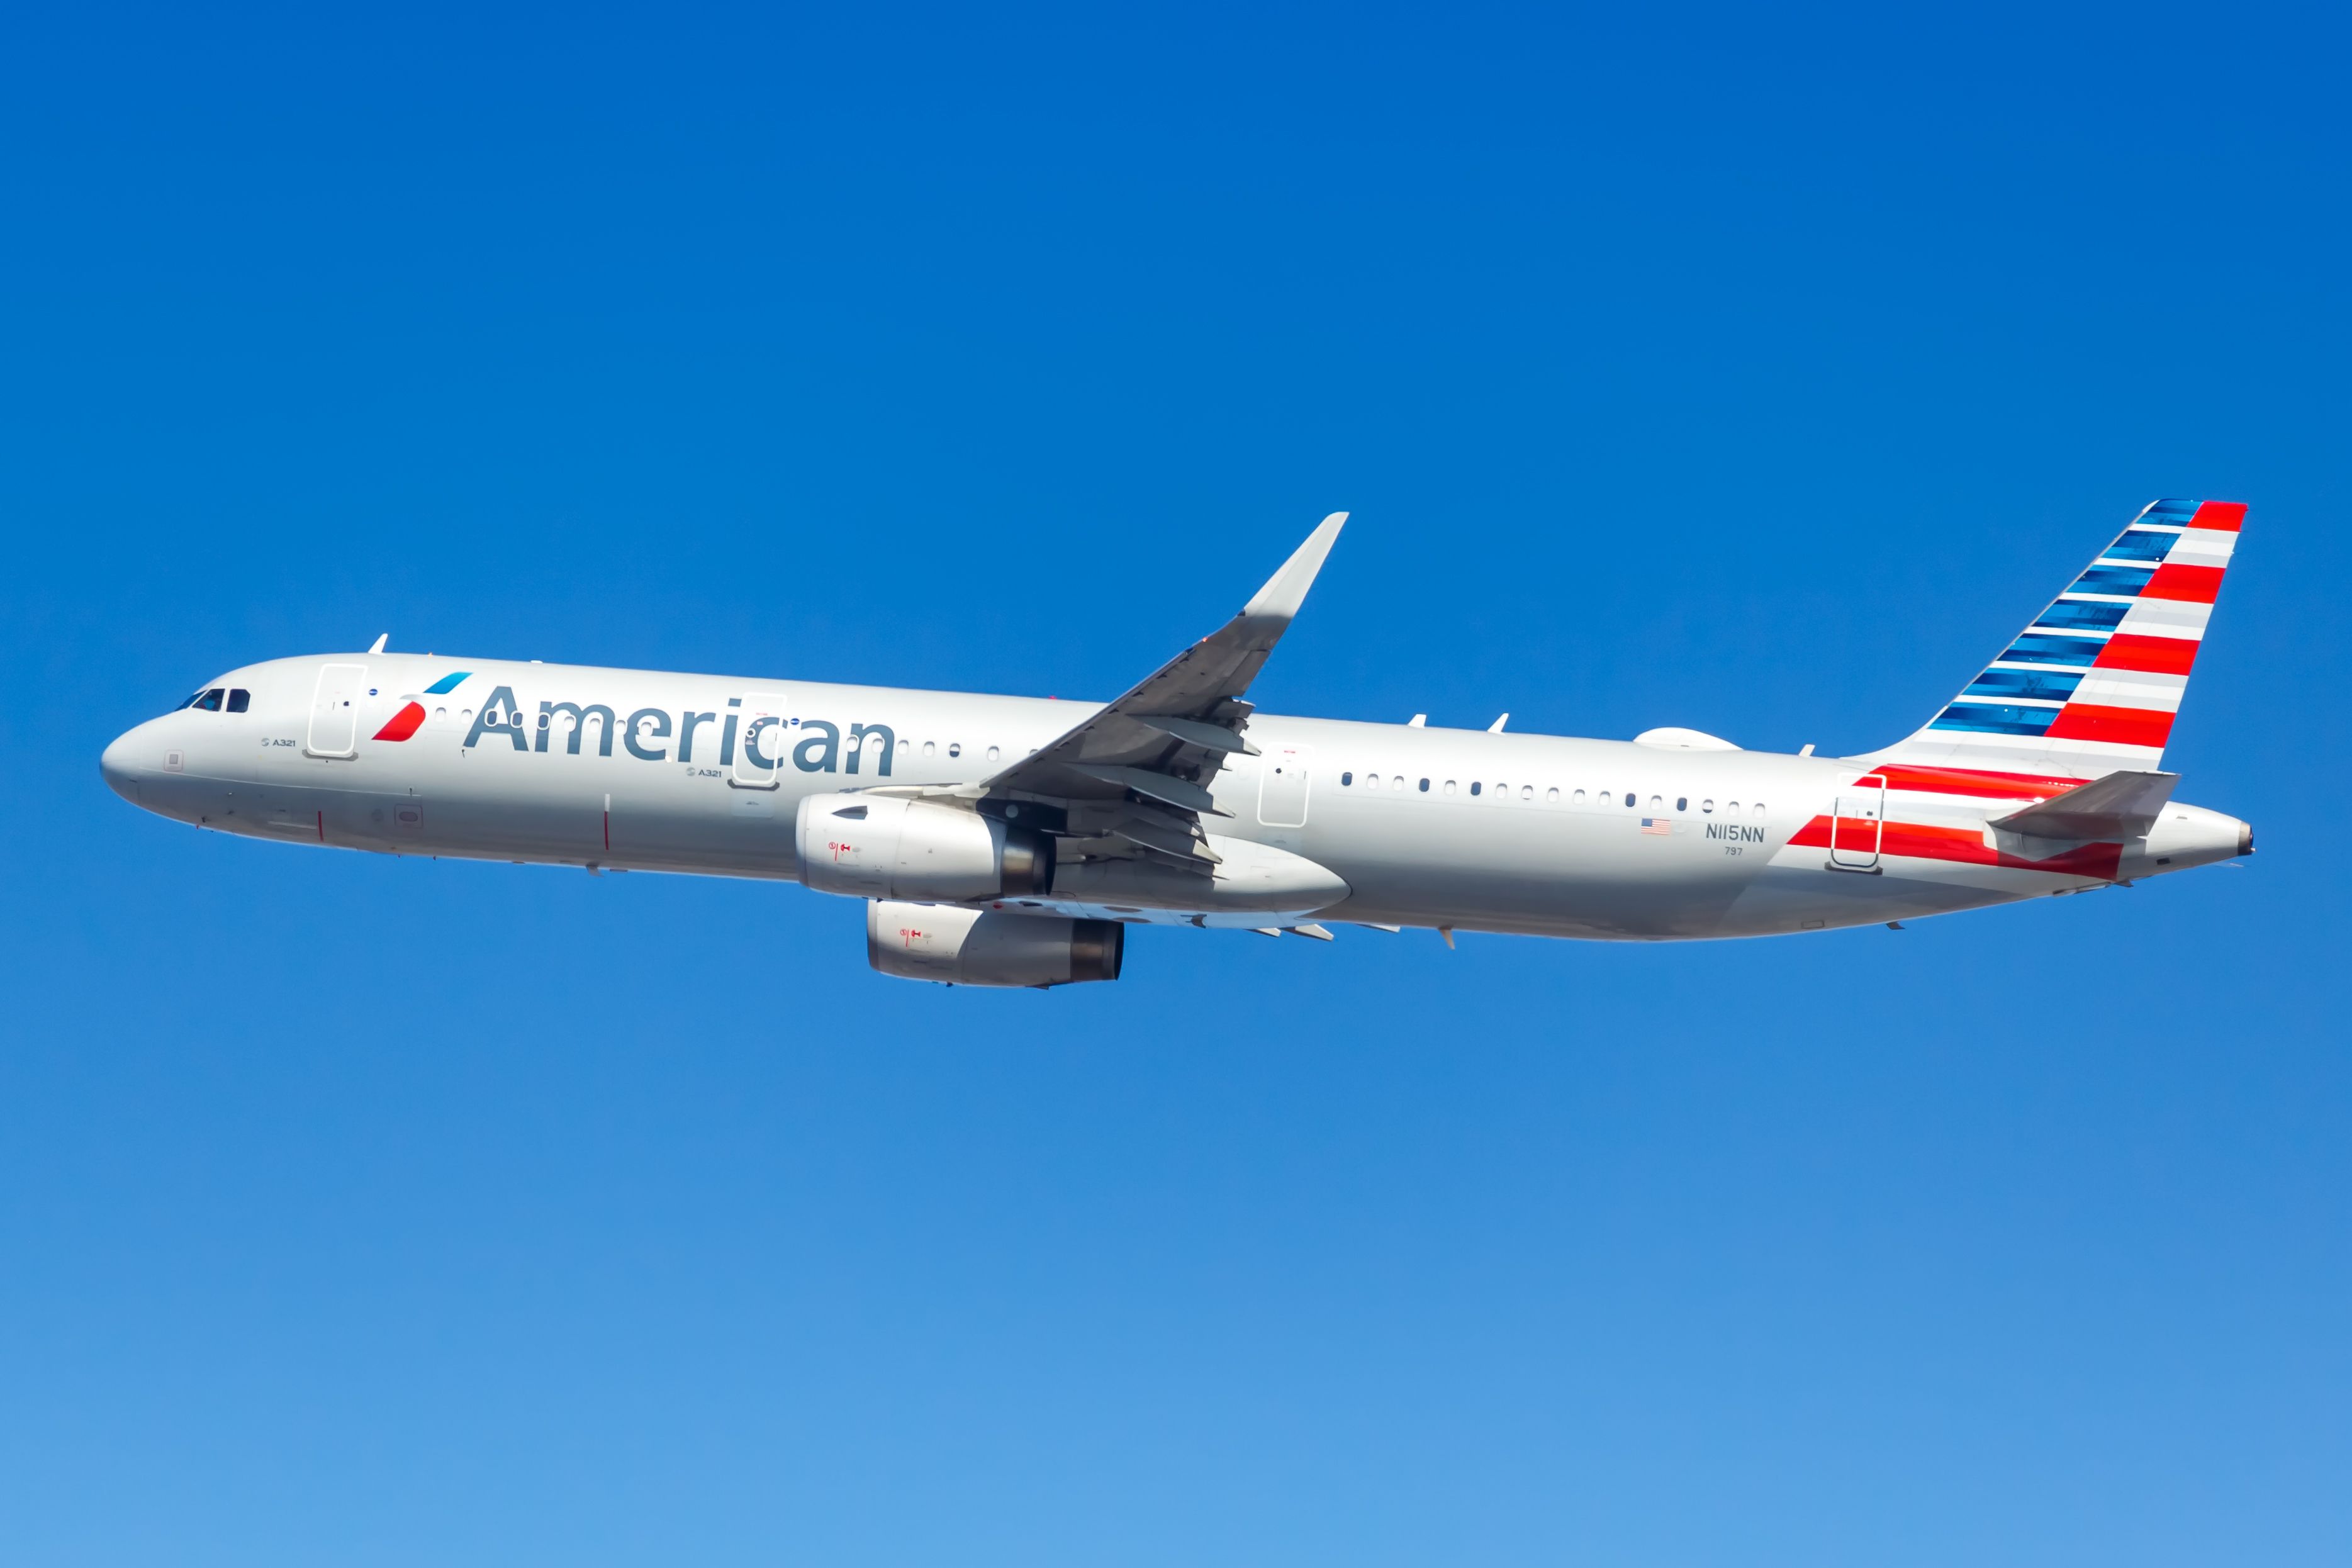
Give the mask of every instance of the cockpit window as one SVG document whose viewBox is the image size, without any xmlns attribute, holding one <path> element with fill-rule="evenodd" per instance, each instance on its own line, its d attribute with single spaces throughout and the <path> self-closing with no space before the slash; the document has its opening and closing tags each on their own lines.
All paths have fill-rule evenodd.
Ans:
<svg viewBox="0 0 2352 1568">
<path fill-rule="evenodd" d="M 217 711 L 221 710 L 226 694 L 225 689 L 215 688 L 205 691 L 194 700 L 192 707 L 207 711 Z"/>
<path fill-rule="evenodd" d="M 250 694 L 247 689 L 231 689 L 227 694 L 226 711 L 234 713 L 248 711 Z"/>
</svg>

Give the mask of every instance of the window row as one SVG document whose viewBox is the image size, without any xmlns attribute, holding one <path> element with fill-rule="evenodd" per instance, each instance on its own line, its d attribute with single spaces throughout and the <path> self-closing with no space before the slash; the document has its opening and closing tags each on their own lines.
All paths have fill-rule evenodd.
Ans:
<svg viewBox="0 0 2352 1568">
<path fill-rule="evenodd" d="M 249 709 L 250 693 L 247 689 L 214 689 L 198 690 L 173 710 L 192 710 L 210 711 L 245 712 Z"/>
<path fill-rule="evenodd" d="M 1542 797 L 1547 804 L 1567 803 L 1579 807 L 1607 808 L 1634 809 L 1639 802 L 1638 792 L 1574 789 L 1564 793 L 1559 786 L 1546 786 Z M 1412 779 L 1402 774 L 1365 773 L 1360 785 L 1352 770 L 1339 773 L 1340 787 L 1372 792 L 1387 789 L 1391 793 L 1433 793 L 1432 778 Z M 1508 800 L 1513 787 L 1505 782 L 1471 781 L 1466 787 L 1469 796 Z M 1650 795 L 1647 808 L 1653 816 L 1667 814 L 1666 798 L 1660 795 Z M 1528 802 L 1537 799 L 1538 785 L 1517 785 L 1517 799 Z M 1722 815 L 1736 817 L 1744 808 L 1738 799 L 1722 802 Z M 1692 808 L 1687 795 L 1674 797 L 1672 812 L 1684 814 Z M 1710 796 L 1697 802 L 1701 814 L 1716 815 L 1718 803 Z M 1754 802 L 1746 808 L 1753 818 L 1760 820 L 1767 815 L 1765 803 Z M 1437 792 L 1453 796 L 1461 788 L 1456 780 L 1446 779 Z"/>
</svg>

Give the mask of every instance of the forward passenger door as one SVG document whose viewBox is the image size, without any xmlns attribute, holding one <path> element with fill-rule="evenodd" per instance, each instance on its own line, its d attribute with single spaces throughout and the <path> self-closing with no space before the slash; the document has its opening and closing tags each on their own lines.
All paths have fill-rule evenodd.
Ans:
<svg viewBox="0 0 2352 1568">
<path fill-rule="evenodd" d="M 365 690 L 366 666 L 348 663 L 329 663 L 321 667 L 316 682 L 304 749 L 310 756 L 347 760 L 356 755 L 357 700 Z"/>
</svg>

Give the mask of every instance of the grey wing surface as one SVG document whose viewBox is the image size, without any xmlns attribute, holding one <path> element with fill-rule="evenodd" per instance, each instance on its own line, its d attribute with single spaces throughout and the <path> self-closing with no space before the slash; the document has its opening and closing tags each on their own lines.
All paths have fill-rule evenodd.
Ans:
<svg viewBox="0 0 2352 1568">
<path fill-rule="evenodd" d="M 1237 615 L 1218 631 L 1191 646 L 1136 686 L 1041 749 L 969 789 L 989 811 L 997 804 L 1036 803 L 1057 818 L 1064 857 L 1152 858 L 1208 873 L 1218 860 L 1206 843 L 1202 819 L 1221 816 L 1207 787 L 1229 753 L 1257 754 L 1244 735 L 1252 709 L 1244 695 L 1300 607 L 1349 514 L 1328 515 Z"/>
</svg>

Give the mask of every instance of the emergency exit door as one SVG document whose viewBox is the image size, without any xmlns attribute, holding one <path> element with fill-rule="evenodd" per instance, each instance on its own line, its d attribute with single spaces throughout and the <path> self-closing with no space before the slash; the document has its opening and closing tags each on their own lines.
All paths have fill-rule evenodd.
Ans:
<svg viewBox="0 0 2352 1568">
<path fill-rule="evenodd" d="M 781 693 L 749 693 L 742 699 L 740 712 L 740 730 L 728 775 L 729 785 L 743 789 L 775 790 L 780 786 L 791 741 L 789 719 L 785 710 L 786 698 Z"/>
<path fill-rule="evenodd" d="M 1310 777 L 1311 747 L 1270 747 L 1261 763 L 1261 792 L 1258 811 L 1259 823 L 1271 826 L 1301 826 L 1307 819 Z"/>
</svg>

